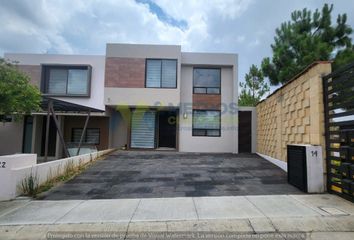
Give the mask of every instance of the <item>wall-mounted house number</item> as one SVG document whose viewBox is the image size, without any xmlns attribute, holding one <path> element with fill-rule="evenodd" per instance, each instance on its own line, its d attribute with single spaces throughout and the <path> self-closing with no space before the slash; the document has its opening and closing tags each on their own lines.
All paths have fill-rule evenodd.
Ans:
<svg viewBox="0 0 354 240">
<path fill-rule="evenodd" d="M 6 168 L 6 162 L 0 162 L 0 168 Z"/>
</svg>

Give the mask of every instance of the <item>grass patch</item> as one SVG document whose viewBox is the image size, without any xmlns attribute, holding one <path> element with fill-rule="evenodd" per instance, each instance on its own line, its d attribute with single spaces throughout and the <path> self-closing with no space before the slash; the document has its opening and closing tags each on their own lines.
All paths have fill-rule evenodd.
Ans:
<svg viewBox="0 0 354 240">
<path fill-rule="evenodd" d="M 63 174 L 60 174 L 62 166 L 59 166 L 56 170 L 56 175 L 51 170 L 48 174 L 46 182 L 40 185 L 39 186 L 37 174 L 32 173 L 21 182 L 21 187 L 22 191 L 25 196 L 29 196 L 35 198 L 40 198 L 39 194 L 43 193 L 49 190 L 53 187 L 65 182 L 73 178 L 79 174 L 93 164 L 92 156 L 89 162 L 85 163 L 81 160 L 79 160 L 79 163 L 76 167 L 72 160 L 67 162 L 64 166 Z M 95 161 L 104 159 L 104 157 L 99 157 Z"/>
<path fill-rule="evenodd" d="M 39 186 L 39 182 L 38 178 L 37 173 L 33 173 L 32 169 L 31 168 L 31 173 L 27 176 L 21 181 L 21 189 L 24 194 L 25 195 L 29 196 L 34 197 L 38 194 Z"/>
</svg>

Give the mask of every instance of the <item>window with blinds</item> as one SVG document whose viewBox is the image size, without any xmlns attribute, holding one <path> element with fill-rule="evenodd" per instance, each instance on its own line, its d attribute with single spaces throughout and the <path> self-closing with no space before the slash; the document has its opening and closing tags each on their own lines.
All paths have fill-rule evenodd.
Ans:
<svg viewBox="0 0 354 240">
<path fill-rule="evenodd" d="M 131 126 L 131 142 L 130 146 L 133 148 L 155 148 L 155 129 L 156 115 L 156 111 L 148 110 L 137 110 L 139 109 L 132 111 Z"/>
<path fill-rule="evenodd" d="M 48 93 L 53 94 L 64 94 L 66 93 L 67 83 L 67 70 L 63 69 L 50 69 L 49 74 L 48 89 Z"/>
<path fill-rule="evenodd" d="M 98 128 L 87 128 L 84 136 L 83 141 L 84 144 L 88 144 L 99 145 L 100 141 L 100 129 Z M 79 143 L 82 134 L 83 128 L 73 128 L 72 131 L 72 142 L 77 143 Z"/>
<path fill-rule="evenodd" d="M 88 91 L 88 86 L 87 82 L 88 78 L 88 71 L 83 69 L 69 69 L 68 72 L 68 80 L 67 93 L 70 94 L 86 94 Z"/>
<path fill-rule="evenodd" d="M 90 90 L 90 78 L 91 68 L 88 66 L 63 66 L 60 65 L 56 66 L 44 66 L 44 75 L 42 85 L 42 89 L 43 93 L 51 95 L 67 96 L 89 96 Z"/>
<path fill-rule="evenodd" d="M 210 136 L 217 137 L 221 136 L 221 112 L 217 110 L 193 110 L 193 126 L 192 135 L 195 136 Z"/>
<path fill-rule="evenodd" d="M 177 86 L 177 60 L 159 59 L 147 59 L 146 62 L 146 87 L 149 88 L 176 88 Z"/>
</svg>

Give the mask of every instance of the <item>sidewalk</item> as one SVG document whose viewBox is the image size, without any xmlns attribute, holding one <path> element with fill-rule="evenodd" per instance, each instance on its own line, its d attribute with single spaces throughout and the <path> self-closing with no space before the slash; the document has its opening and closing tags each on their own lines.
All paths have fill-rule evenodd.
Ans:
<svg viewBox="0 0 354 240">
<path fill-rule="evenodd" d="M 0 202 L 0 233 L 1 239 L 46 239 L 47 231 L 115 231 L 127 234 L 144 231 L 159 231 L 163 232 L 188 231 L 229 232 L 252 233 L 273 233 L 306 232 L 316 239 L 325 239 L 334 235 L 339 239 L 354 239 L 354 204 L 333 195 L 323 194 L 319 195 L 280 195 L 258 196 L 214 197 L 184 198 L 168 198 L 97 200 L 39 201 L 18 200 L 9 202 Z"/>
</svg>

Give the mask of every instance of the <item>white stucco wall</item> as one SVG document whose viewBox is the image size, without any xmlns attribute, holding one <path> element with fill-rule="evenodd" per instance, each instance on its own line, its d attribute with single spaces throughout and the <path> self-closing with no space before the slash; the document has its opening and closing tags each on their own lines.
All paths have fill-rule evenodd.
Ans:
<svg viewBox="0 0 354 240">
<path fill-rule="evenodd" d="M 61 159 L 44 163 L 36 164 L 37 160 L 36 154 L 23 154 L 6 156 L 0 157 L 0 161 L 6 161 L 10 164 L 8 168 L 0 169 L 0 179 L 3 184 L 2 188 L 0 190 L 0 201 L 10 200 L 21 194 L 22 194 L 21 187 L 20 187 L 23 180 L 31 175 L 37 179 L 37 183 L 40 185 L 53 178 L 57 177 L 61 175 L 65 172 L 65 167 L 69 164 L 73 164 L 73 166 L 77 166 L 81 164 L 85 164 L 91 161 L 95 161 L 100 157 L 109 153 L 115 149 L 108 149 L 93 153 L 81 155 L 73 157 Z"/>
<path fill-rule="evenodd" d="M 233 102 L 234 94 L 234 83 L 235 79 L 234 75 L 234 71 L 232 67 L 221 67 L 221 101 L 222 105 L 221 114 L 221 137 L 206 137 L 192 136 L 192 116 L 191 109 L 192 111 L 193 83 L 193 66 L 182 66 L 181 79 L 182 79 L 181 90 L 181 100 L 182 106 L 189 105 L 188 109 L 181 107 L 180 111 L 179 138 L 179 150 L 182 152 L 226 152 L 237 153 L 237 122 L 238 114 L 237 107 L 234 100 Z M 185 112 L 189 112 L 186 119 L 182 118 Z M 231 103 L 235 103 L 231 109 L 230 107 Z"/>
<path fill-rule="evenodd" d="M 103 96 L 104 90 L 104 83 L 105 61 L 105 56 L 93 55 L 67 55 L 45 54 L 18 54 L 6 53 L 3 58 L 18 62 L 19 65 L 30 65 L 53 64 L 83 64 L 92 66 L 91 85 L 91 94 L 90 98 L 78 97 L 55 97 L 58 99 L 69 102 L 98 109 L 103 110 L 105 109 Z"/>
<path fill-rule="evenodd" d="M 0 181 L 2 185 L 0 189 L 0 201 L 12 199 L 16 197 L 16 189 L 17 185 L 16 181 L 16 177 L 13 173 L 12 169 L 23 167 L 31 168 L 33 166 L 37 163 L 37 159 L 36 154 L 14 154 L 10 155 L 0 156 Z"/>
</svg>

